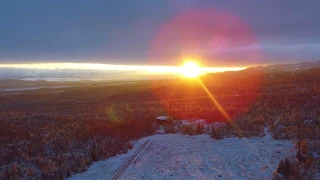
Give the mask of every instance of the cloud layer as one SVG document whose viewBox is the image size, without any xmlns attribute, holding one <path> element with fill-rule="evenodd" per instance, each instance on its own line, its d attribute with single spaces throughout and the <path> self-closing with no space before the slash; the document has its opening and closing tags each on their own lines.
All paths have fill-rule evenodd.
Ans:
<svg viewBox="0 0 320 180">
<path fill-rule="evenodd" d="M 259 60 L 265 63 L 283 61 L 309 61 L 320 60 L 319 56 L 320 14 L 318 10 L 320 3 L 315 0 L 304 1 L 296 0 L 272 0 L 264 1 L 248 0 L 238 1 L 218 0 L 214 1 L 208 0 L 156 0 L 152 1 L 144 0 L 131 1 L 127 0 L 113 1 L 94 1 L 74 0 L 64 1 L 60 0 L 52 1 L 31 0 L 22 2 L 10 1 L 0 1 L 0 62 L 5 63 L 55 61 L 72 62 L 92 62 L 122 64 L 147 64 L 156 59 L 161 59 L 156 63 L 165 65 L 172 64 L 173 58 L 179 55 L 180 51 L 200 56 L 205 59 L 210 59 L 209 64 L 216 60 L 222 62 L 232 58 L 233 63 L 240 64 L 250 60 L 244 55 L 251 54 L 259 54 Z M 162 30 L 176 18 L 185 13 L 197 11 L 208 8 L 226 14 L 239 22 L 241 26 L 234 26 L 231 34 L 217 34 L 213 33 L 216 29 L 226 31 L 232 29 L 232 23 L 223 28 L 225 17 L 220 20 L 216 16 L 214 22 L 208 27 L 204 26 L 201 22 L 207 23 L 213 20 L 203 18 L 189 20 L 188 24 L 193 26 L 195 38 L 198 38 L 199 45 L 187 48 L 180 44 L 186 44 L 188 40 L 193 39 L 181 35 L 189 30 L 181 31 L 167 29 L 166 33 L 173 33 L 175 37 L 169 37 L 165 46 L 170 47 L 161 52 L 154 53 L 154 44 Z M 229 42 L 237 32 L 245 26 L 254 39 L 247 43 L 239 43 L 217 51 L 217 47 L 222 45 L 225 37 Z M 205 42 L 209 39 L 216 48 L 209 47 Z M 210 28 L 210 36 L 203 35 Z M 183 41 L 175 39 L 179 34 Z M 167 56 L 156 56 L 156 54 L 167 54 Z M 235 60 L 237 56 L 239 60 Z"/>
</svg>

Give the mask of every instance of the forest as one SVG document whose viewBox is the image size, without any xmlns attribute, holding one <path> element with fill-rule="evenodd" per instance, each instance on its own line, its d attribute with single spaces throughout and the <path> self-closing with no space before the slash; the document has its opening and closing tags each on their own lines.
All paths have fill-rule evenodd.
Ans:
<svg viewBox="0 0 320 180">
<path fill-rule="evenodd" d="M 124 153 L 131 148 L 134 141 L 142 137 L 155 134 L 157 126 L 156 117 L 160 115 L 169 114 L 176 120 L 195 118 L 201 118 L 206 119 L 207 123 L 218 122 L 223 122 L 227 124 L 226 128 L 210 132 L 213 138 L 220 138 L 236 136 L 241 137 L 262 137 L 266 126 L 275 139 L 289 139 L 296 143 L 297 158 L 281 160 L 277 173 L 289 179 L 302 179 L 313 176 L 320 167 L 320 67 L 311 69 L 292 71 L 271 71 L 260 68 L 250 68 L 242 71 L 211 74 L 203 76 L 198 79 L 154 80 L 117 84 L 111 86 L 95 85 L 67 88 L 58 93 L 51 93 L 45 90 L 37 90 L 19 94 L 0 95 L 0 179 L 65 179 L 75 173 L 85 171 L 93 162 Z M 214 97 L 231 119 L 226 118 L 209 94 Z M 196 132 L 191 134 L 203 133 L 201 129 Z M 274 179 L 281 179 L 276 174 Z M 238 129 L 233 128 L 234 123 Z"/>
</svg>

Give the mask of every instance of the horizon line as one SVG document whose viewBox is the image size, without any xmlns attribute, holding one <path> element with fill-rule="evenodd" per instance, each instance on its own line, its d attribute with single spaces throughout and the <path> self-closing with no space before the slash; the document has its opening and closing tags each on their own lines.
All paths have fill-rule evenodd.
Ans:
<svg viewBox="0 0 320 180">
<path fill-rule="evenodd" d="M 9 63 L 0 64 L 0 68 L 6 68 L 27 69 L 31 69 L 54 70 L 60 69 L 81 70 L 101 70 L 122 71 L 143 71 L 151 73 L 175 73 L 180 72 L 182 67 L 180 66 L 153 65 L 133 65 L 115 64 L 93 63 L 78 63 L 62 62 L 64 63 L 57 62 L 52 63 L 13 63 L 9 64 Z M 206 73 L 214 72 L 235 71 L 242 70 L 247 68 L 251 66 L 215 66 L 211 67 L 207 66 L 200 66 L 201 72 Z"/>
</svg>

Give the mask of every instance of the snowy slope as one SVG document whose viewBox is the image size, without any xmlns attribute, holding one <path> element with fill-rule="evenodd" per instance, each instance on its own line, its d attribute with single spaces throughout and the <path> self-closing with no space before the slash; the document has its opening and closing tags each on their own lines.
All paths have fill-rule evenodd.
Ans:
<svg viewBox="0 0 320 180">
<path fill-rule="evenodd" d="M 279 161 L 285 157 L 293 154 L 293 145 L 290 141 L 274 140 L 268 136 L 261 138 L 228 138 L 219 140 L 211 139 L 209 135 L 189 136 L 178 134 L 168 134 L 164 135 L 156 135 L 144 138 L 138 141 L 133 149 L 137 149 L 143 142 L 150 138 L 150 144 L 140 151 L 133 161 L 121 175 L 119 179 L 270 179 L 271 175 L 276 169 Z M 84 173 L 75 175 L 70 179 L 109 179 L 117 170 L 121 165 L 135 151 L 133 150 L 125 154 L 119 155 L 106 160 L 95 163 Z"/>
<path fill-rule="evenodd" d="M 144 138 L 143 138 L 141 139 L 135 143 L 133 149 L 129 150 L 126 154 L 122 154 L 109 158 L 106 160 L 102 161 L 98 161 L 92 164 L 87 171 L 83 173 L 79 173 L 74 175 L 70 178 L 68 179 L 73 180 L 77 180 L 81 179 L 85 180 L 106 179 L 110 179 L 113 175 L 117 173 L 118 169 L 122 166 L 127 159 L 129 159 L 132 154 L 148 139 Z"/>
</svg>

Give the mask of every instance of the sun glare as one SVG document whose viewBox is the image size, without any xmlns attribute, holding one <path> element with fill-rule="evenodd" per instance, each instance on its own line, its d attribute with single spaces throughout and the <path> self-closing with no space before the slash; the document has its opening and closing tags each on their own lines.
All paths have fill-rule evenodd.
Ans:
<svg viewBox="0 0 320 180">
<path fill-rule="evenodd" d="M 190 78 L 195 78 L 199 76 L 201 72 L 201 69 L 198 64 L 192 61 L 188 61 L 184 63 L 181 69 L 181 72 L 185 77 Z"/>
</svg>

